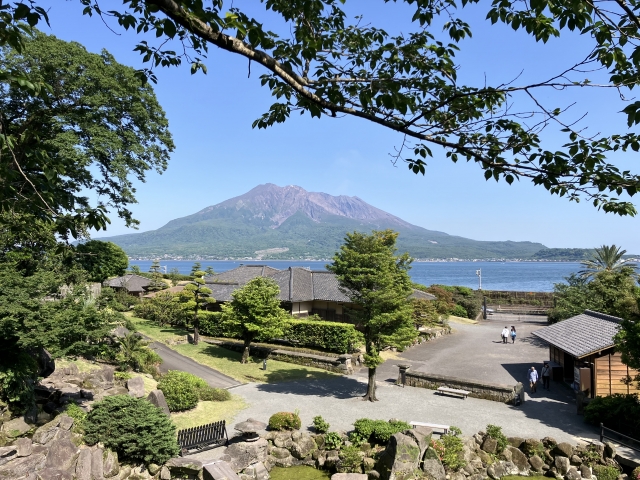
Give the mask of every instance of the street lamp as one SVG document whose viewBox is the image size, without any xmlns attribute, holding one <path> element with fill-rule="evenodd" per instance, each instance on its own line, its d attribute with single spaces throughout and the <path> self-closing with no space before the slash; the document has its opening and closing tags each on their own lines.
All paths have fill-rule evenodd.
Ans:
<svg viewBox="0 0 640 480">
<path fill-rule="evenodd" d="M 478 276 L 479 282 L 479 290 L 482 290 L 482 276 L 481 269 L 477 269 L 479 270 L 476 270 L 476 275 Z"/>
</svg>

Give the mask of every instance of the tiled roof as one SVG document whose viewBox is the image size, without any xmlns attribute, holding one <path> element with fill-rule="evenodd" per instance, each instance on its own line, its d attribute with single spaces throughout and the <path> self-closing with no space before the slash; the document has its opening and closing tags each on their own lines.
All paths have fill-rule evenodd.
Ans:
<svg viewBox="0 0 640 480">
<path fill-rule="evenodd" d="M 205 281 L 208 283 L 235 283 L 241 285 L 248 283 L 253 278 L 261 276 L 268 276 L 279 271 L 278 269 L 264 265 L 242 265 L 234 269 L 210 276 L 205 276 Z"/>
<path fill-rule="evenodd" d="M 429 293 L 414 289 L 409 298 L 413 299 L 424 300 L 435 300 L 437 297 Z"/>
<path fill-rule="evenodd" d="M 130 292 L 140 292 L 145 291 L 146 287 L 150 286 L 151 281 L 150 279 L 134 274 L 128 274 L 126 275 L 106 280 L 103 285 L 106 286 L 116 288 L 126 288 Z"/>
<path fill-rule="evenodd" d="M 237 289 L 241 287 L 240 285 L 236 284 L 209 283 L 205 286 L 213 291 L 210 296 L 217 302 L 228 302 L 232 301 L 231 294 Z"/>
<path fill-rule="evenodd" d="M 534 335 L 546 342 L 578 358 L 612 347 L 614 343 L 613 338 L 618 330 L 621 319 L 594 311 L 586 310 L 581 314 L 533 332 Z"/>
<path fill-rule="evenodd" d="M 350 303 L 351 301 L 340 289 L 338 279 L 334 273 L 322 271 L 313 271 L 313 293 L 316 300 L 332 301 L 337 302 L 346 302 Z"/>
</svg>

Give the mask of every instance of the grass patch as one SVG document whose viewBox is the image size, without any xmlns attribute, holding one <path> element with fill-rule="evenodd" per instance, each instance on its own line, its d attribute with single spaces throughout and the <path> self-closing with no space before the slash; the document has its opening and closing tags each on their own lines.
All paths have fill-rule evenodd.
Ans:
<svg viewBox="0 0 640 480">
<path fill-rule="evenodd" d="M 524 477 L 525 476 L 513 475 L 509 475 L 511 476 L 507 476 L 501 477 L 501 480 L 524 480 L 526 477 L 526 480 L 547 480 L 550 478 L 540 475 L 535 475 Z"/>
<path fill-rule="evenodd" d="M 226 349 L 218 346 L 201 342 L 197 345 L 188 344 L 168 345 L 175 351 L 241 382 L 257 382 L 270 383 L 303 379 L 323 379 L 333 377 L 335 374 L 321 369 L 272 360 L 268 360 L 267 372 L 262 369 L 262 359 L 250 357 L 248 364 L 240 364 L 241 353 Z M 184 330 L 171 327 L 161 327 L 143 319 L 130 317 L 139 332 L 157 341 L 162 342 L 166 339 L 173 339 L 178 335 L 187 334 Z"/>
<path fill-rule="evenodd" d="M 271 480 L 327 480 L 331 478 L 331 476 L 328 472 L 316 469 L 310 466 L 295 466 L 286 468 L 280 467 L 275 467 L 269 472 Z"/>
<path fill-rule="evenodd" d="M 75 359 L 69 358 L 59 358 L 55 360 L 56 369 L 66 368 L 70 366 L 70 364 L 75 363 L 80 373 L 88 373 L 92 371 L 99 370 L 102 368 L 102 365 L 94 362 L 91 362 L 83 358 L 79 357 Z"/>
<path fill-rule="evenodd" d="M 235 418 L 239 412 L 248 406 L 242 398 L 234 395 L 231 400 L 223 402 L 207 401 L 201 401 L 194 409 L 184 412 L 171 413 L 171 419 L 176 426 L 178 430 L 184 429 L 206 424 L 223 420 L 227 421 L 227 429 L 229 432 L 232 428 L 230 424 Z"/>
<path fill-rule="evenodd" d="M 476 324 L 479 323 L 475 320 L 462 317 L 458 317 L 450 314 L 447 320 L 451 323 L 466 324 Z"/>
</svg>

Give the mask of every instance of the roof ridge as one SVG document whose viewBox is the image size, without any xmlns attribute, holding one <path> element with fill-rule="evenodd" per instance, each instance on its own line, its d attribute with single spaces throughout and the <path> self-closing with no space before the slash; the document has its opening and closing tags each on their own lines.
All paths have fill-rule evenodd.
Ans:
<svg viewBox="0 0 640 480">
<path fill-rule="evenodd" d="M 620 324 L 623 320 L 622 318 L 594 311 L 587 309 L 583 312 L 583 314 L 594 317 Z"/>
</svg>

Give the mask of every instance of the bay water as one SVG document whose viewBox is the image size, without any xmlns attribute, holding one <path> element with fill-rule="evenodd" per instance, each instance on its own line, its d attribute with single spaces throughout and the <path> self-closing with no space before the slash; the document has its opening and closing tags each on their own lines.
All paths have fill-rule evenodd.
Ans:
<svg viewBox="0 0 640 480">
<path fill-rule="evenodd" d="M 564 262 L 414 262 L 409 273 L 414 282 L 426 285 L 436 284 L 465 286 L 475 289 L 479 288 L 479 277 L 476 272 L 481 271 L 483 290 L 503 290 L 539 292 L 552 292 L 554 283 L 561 283 L 565 277 L 582 269 L 580 263 Z M 210 266 L 218 273 L 233 269 L 243 264 L 250 265 L 267 265 L 280 269 L 286 269 L 290 267 L 303 267 L 315 270 L 324 270 L 328 261 L 273 261 L 269 260 L 257 261 L 204 261 L 200 261 L 202 270 Z M 195 261 L 161 260 L 160 264 L 163 271 L 169 272 L 176 267 L 181 274 L 189 274 Z M 153 261 L 147 260 L 131 260 L 129 265 L 138 265 L 142 272 L 148 272 Z"/>
</svg>

